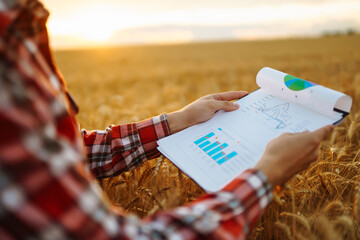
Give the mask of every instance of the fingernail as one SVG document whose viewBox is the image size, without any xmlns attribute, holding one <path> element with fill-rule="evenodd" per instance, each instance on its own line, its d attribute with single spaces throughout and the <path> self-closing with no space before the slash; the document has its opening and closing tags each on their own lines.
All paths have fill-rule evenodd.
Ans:
<svg viewBox="0 0 360 240">
<path fill-rule="evenodd" d="M 235 108 L 238 108 L 240 105 L 238 103 L 234 102 L 233 104 Z"/>
</svg>

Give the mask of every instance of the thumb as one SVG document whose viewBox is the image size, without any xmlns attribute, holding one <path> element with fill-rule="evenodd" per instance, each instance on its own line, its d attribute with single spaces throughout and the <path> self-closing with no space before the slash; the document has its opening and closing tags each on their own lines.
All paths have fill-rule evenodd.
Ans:
<svg viewBox="0 0 360 240">
<path fill-rule="evenodd" d="M 239 104 L 234 102 L 224 101 L 214 101 L 213 106 L 213 107 L 215 111 L 221 110 L 228 111 L 233 111 L 239 108 Z"/>
<path fill-rule="evenodd" d="M 332 125 L 328 125 L 326 126 L 321 128 L 317 130 L 312 133 L 317 139 L 317 140 L 321 141 L 325 139 L 332 131 L 335 127 Z"/>
</svg>

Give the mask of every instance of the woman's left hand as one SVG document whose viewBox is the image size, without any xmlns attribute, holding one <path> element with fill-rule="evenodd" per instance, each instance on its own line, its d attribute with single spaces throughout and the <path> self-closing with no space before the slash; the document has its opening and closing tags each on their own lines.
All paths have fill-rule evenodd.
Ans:
<svg viewBox="0 0 360 240">
<path fill-rule="evenodd" d="M 216 112 L 220 110 L 229 111 L 233 111 L 239 108 L 239 105 L 230 101 L 242 98 L 248 94 L 246 91 L 232 91 L 226 92 L 213 94 L 205 96 L 197 100 L 178 111 L 167 114 L 169 124 L 171 132 L 175 133 L 193 125 L 206 121 L 212 118 Z"/>
</svg>

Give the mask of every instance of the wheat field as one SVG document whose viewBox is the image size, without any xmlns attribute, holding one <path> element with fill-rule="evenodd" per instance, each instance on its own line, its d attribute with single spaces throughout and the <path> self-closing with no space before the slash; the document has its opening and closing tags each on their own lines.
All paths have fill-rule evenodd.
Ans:
<svg viewBox="0 0 360 240">
<path fill-rule="evenodd" d="M 55 59 L 67 82 L 69 89 L 80 107 L 78 119 L 83 129 L 104 129 L 111 124 L 119 124 L 139 121 L 166 112 L 174 111 L 207 94 L 232 90 L 243 90 L 252 91 L 256 89 L 255 76 L 262 67 L 268 66 L 348 94 L 354 99 L 351 113 L 322 145 L 320 158 L 308 169 L 295 176 L 282 188 L 276 189 L 274 200 L 250 234 L 249 239 L 360 239 L 360 43 L 360 36 L 339 36 L 337 37 L 239 42 L 200 43 L 183 45 L 143 46 L 71 51 L 55 51 Z M 147 162 L 135 170 L 99 182 L 112 204 L 141 217 L 184 204 L 195 199 L 204 192 L 191 180 L 166 159 L 161 157 Z"/>
</svg>

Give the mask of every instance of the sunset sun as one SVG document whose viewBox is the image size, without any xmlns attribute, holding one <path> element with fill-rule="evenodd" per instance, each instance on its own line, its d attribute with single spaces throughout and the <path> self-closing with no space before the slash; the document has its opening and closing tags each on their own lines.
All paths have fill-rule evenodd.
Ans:
<svg viewBox="0 0 360 240">
<path fill-rule="evenodd" d="M 66 35 L 72 37 L 72 38 L 95 43 L 101 43 L 109 40 L 116 31 L 128 26 L 136 25 L 136 20 L 140 20 L 132 14 L 128 14 L 121 11 L 116 5 L 112 6 L 111 4 L 96 4 L 98 5 L 85 6 L 69 14 L 61 19 L 56 21 L 51 18 L 49 20 L 48 25 L 50 33 L 56 35 Z"/>
</svg>

